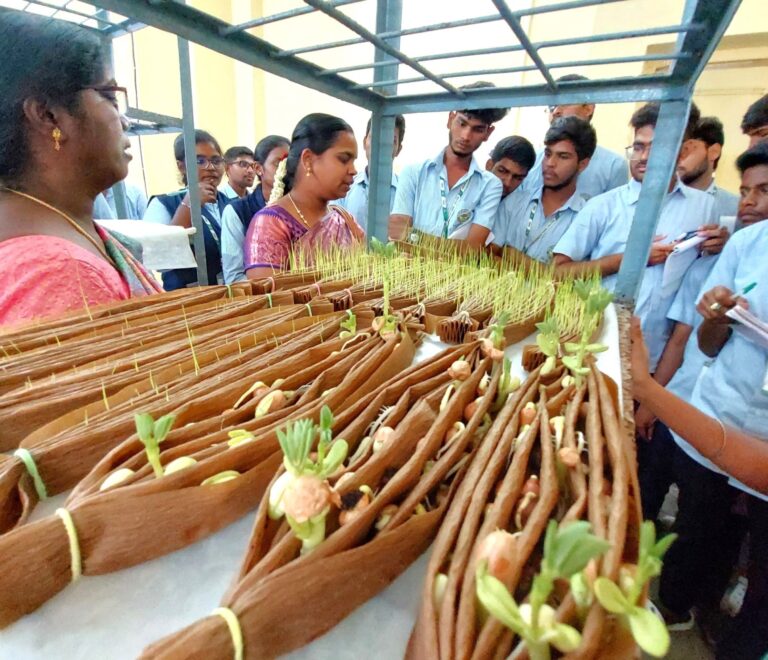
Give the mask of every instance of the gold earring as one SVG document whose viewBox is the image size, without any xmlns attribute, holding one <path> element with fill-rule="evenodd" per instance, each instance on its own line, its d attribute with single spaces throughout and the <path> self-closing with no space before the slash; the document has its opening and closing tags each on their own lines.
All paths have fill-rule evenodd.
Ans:
<svg viewBox="0 0 768 660">
<path fill-rule="evenodd" d="M 52 137 L 54 141 L 54 149 L 59 152 L 61 148 L 60 142 L 62 135 L 61 131 L 59 127 L 55 127 L 52 131 Z"/>
<path fill-rule="evenodd" d="M 306 177 L 309 177 L 311 175 L 311 171 L 309 168 L 306 172 Z"/>
</svg>

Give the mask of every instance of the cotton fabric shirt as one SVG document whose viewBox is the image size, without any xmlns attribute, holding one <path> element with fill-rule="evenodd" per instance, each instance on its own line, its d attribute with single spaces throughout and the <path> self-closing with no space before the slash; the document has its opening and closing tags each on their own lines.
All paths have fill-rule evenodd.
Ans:
<svg viewBox="0 0 768 660">
<path fill-rule="evenodd" d="M 130 289 L 127 283 L 109 262 L 78 245 L 62 238 L 45 235 L 31 235 L 11 238 L 0 242 L 0 327 L 10 326 L 37 319 L 101 304 L 130 298 Z"/>
<path fill-rule="evenodd" d="M 244 268 L 243 257 L 243 246 L 245 238 L 245 230 L 241 221 L 232 207 L 227 205 L 222 213 L 221 226 L 222 230 L 221 237 L 222 263 L 224 283 L 229 284 L 247 279 Z"/>
<path fill-rule="evenodd" d="M 348 210 L 354 217 L 360 226 L 364 227 L 369 234 L 371 229 L 368 225 L 368 213 L 369 191 L 370 186 L 368 174 L 367 167 L 355 176 L 351 186 L 345 197 L 332 202 Z M 397 191 L 398 177 L 393 172 L 392 176 L 390 190 L 390 214 L 393 208 Z"/>
<path fill-rule="evenodd" d="M 519 188 L 502 200 L 500 204 L 493 230 L 495 244 L 499 246 L 510 246 L 539 261 L 549 263 L 552 258 L 552 250 L 583 206 L 586 200 L 577 191 L 556 211 L 545 218 L 542 199 L 543 193 L 543 185 L 534 190 Z"/>
<path fill-rule="evenodd" d="M 740 199 L 738 195 L 729 192 L 717 186 L 713 180 L 706 192 L 713 197 L 715 205 L 715 216 L 718 220 L 723 216 L 736 216 L 738 212 L 738 207 Z"/>
<path fill-rule="evenodd" d="M 413 164 L 405 167 L 399 177 L 393 213 L 412 217 L 414 229 L 437 236 L 442 236 L 444 231 L 440 180 L 445 184 L 447 210 L 449 214 L 448 235 L 454 232 L 458 227 L 467 223 L 476 224 L 492 230 L 503 189 L 501 181 L 493 174 L 481 169 L 473 157 L 467 173 L 448 190 L 446 166 L 443 161 L 444 149 L 435 157 L 418 164 Z"/>
<path fill-rule="evenodd" d="M 241 197 L 232 187 L 228 181 L 219 186 L 219 191 L 221 192 L 229 198 L 232 199 L 237 199 Z"/>
<path fill-rule="evenodd" d="M 710 366 L 702 372 L 696 383 L 690 403 L 703 413 L 721 420 L 725 424 L 752 436 L 768 441 L 768 395 L 762 389 L 768 368 L 768 349 L 761 347 L 734 331 Z M 768 280 L 768 220 L 739 231 L 729 240 L 700 291 L 705 292 L 716 286 L 724 286 L 739 294 L 749 284 L 757 282 L 758 286 L 743 297 L 748 301 L 750 311 L 764 321 L 768 320 L 768 290 L 764 285 Z M 719 473 L 725 473 L 678 436 L 678 443 L 697 462 Z M 768 496 L 755 491 L 731 477 L 730 484 L 764 500 L 768 500 Z"/>
<path fill-rule="evenodd" d="M 142 189 L 129 183 L 124 183 L 127 217 L 125 218 L 118 218 L 115 199 L 113 189 L 110 188 L 98 195 L 94 202 L 93 218 L 98 219 L 131 219 L 142 220 L 147 207 L 147 197 Z"/>
<path fill-rule="evenodd" d="M 713 361 L 699 349 L 697 331 L 704 318 L 696 311 L 696 305 L 700 297 L 701 287 L 715 264 L 719 255 L 701 256 L 690 266 L 683 279 L 667 315 L 669 320 L 687 325 L 693 328 L 684 350 L 683 362 L 667 385 L 667 389 L 685 401 L 689 402 L 696 382 L 703 369 Z"/>
<path fill-rule="evenodd" d="M 589 200 L 580 211 L 554 249 L 554 254 L 563 254 L 575 261 L 589 261 L 616 254 L 624 254 L 642 184 L 632 179 L 629 183 Z M 676 291 L 661 295 L 664 264 L 646 267 L 636 303 L 635 313 L 639 316 L 649 350 L 650 368 L 654 372 L 671 330 L 671 322 L 666 318 Z M 662 242 L 671 243 L 681 234 L 713 221 L 715 210 L 712 196 L 684 185 L 677 181 L 672 191 L 666 195 L 659 218 L 656 233 L 666 237 Z M 615 289 L 617 274 L 603 277 L 603 286 L 611 291 Z"/>
<path fill-rule="evenodd" d="M 586 169 L 578 176 L 577 191 L 587 200 L 626 184 L 629 179 L 629 171 L 626 159 L 619 154 L 598 145 Z M 533 190 L 543 185 L 542 170 L 542 163 L 544 155 L 543 149 L 537 156 L 534 166 L 530 171 L 523 184 L 527 188 Z"/>
<path fill-rule="evenodd" d="M 172 217 L 162 203 L 154 197 L 149 203 L 143 219 L 147 221 L 170 225 L 172 220 Z M 209 203 L 204 206 L 217 221 L 221 222 L 221 214 L 217 203 Z"/>
</svg>

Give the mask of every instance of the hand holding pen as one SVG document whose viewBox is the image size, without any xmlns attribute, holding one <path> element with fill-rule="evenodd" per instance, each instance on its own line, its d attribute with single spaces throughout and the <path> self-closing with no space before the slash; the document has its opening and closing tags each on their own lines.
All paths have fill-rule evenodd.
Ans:
<svg viewBox="0 0 768 660">
<path fill-rule="evenodd" d="M 736 295 L 731 290 L 726 287 L 720 286 L 715 287 L 703 295 L 697 306 L 697 310 L 706 320 L 726 323 L 730 322 L 725 312 L 738 305 L 748 310 L 748 303 L 744 296 L 750 292 L 756 285 L 755 281 L 743 288 L 741 294 Z"/>
</svg>

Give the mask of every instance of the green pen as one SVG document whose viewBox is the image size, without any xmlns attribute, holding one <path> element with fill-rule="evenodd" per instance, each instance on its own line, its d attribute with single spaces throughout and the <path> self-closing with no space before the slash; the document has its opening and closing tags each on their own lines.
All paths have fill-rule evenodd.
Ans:
<svg viewBox="0 0 768 660">
<path fill-rule="evenodd" d="M 751 291 L 757 286 L 757 282 L 752 282 L 744 287 L 740 295 L 743 296 L 747 294 Z M 721 310 L 722 306 L 720 303 L 716 302 L 710 306 L 711 311 L 716 311 Z"/>
</svg>

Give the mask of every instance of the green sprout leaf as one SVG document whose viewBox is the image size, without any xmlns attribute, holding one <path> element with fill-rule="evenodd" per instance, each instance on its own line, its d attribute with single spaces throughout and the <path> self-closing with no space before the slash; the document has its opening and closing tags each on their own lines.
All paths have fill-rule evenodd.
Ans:
<svg viewBox="0 0 768 660">
<path fill-rule="evenodd" d="M 153 429 L 154 436 L 159 445 L 164 440 L 170 431 L 174 423 L 175 419 L 175 415 L 168 414 L 155 421 Z"/>
<path fill-rule="evenodd" d="M 351 310 L 347 310 L 347 318 L 340 322 L 340 327 L 351 335 L 352 335 L 356 332 L 357 324 L 355 314 Z"/>
<path fill-rule="evenodd" d="M 628 615 L 629 626 L 633 636 L 638 645 L 645 653 L 658 658 L 664 657 L 669 652 L 670 640 L 669 632 L 663 622 L 653 613 L 643 607 L 634 607 Z"/>
<path fill-rule="evenodd" d="M 677 538 L 677 534 L 672 533 L 665 536 L 654 545 L 653 549 L 651 554 L 658 559 L 663 558 L 669 548 L 672 544 Z"/>
<path fill-rule="evenodd" d="M 476 573 L 476 592 L 479 600 L 488 612 L 506 626 L 518 634 L 522 634 L 527 627 L 521 616 L 518 606 L 502 582 L 487 572 L 487 562 L 482 562 L 478 567 Z"/>
<path fill-rule="evenodd" d="M 581 635 L 578 630 L 569 625 L 561 623 L 554 623 L 547 633 L 543 637 L 542 639 L 549 642 L 562 653 L 569 653 L 575 651 L 579 646 L 581 642 Z"/>
<path fill-rule="evenodd" d="M 596 598 L 603 608 L 609 612 L 616 614 L 626 614 L 630 612 L 634 606 L 626 598 L 619 587 L 609 579 L 604 577 L 599 577 L 595 580 L 593 588 Z"/>
<path fill-rule="evenodd" d="M 134 416 L 137 434 L 142 442 L 146 442 L 146 439 L 153 437 L 154 423 L 152 416 L 147 413 L 141 413 Z"/>
<path fill-rule="evenodd" d="M 150 414 L 146 413 L 140 413 L 134 415 L 137 434 L 144 447 L 148 462 L 152 466 L 154 474 L 158 478 L 163 476 L 164 472 L 160 459 L 160 452 L 159 445 L 165 438 L 170 431 L 175 419 L 174 415 L 165 415 L 155 422 Z"/>
<path fill-rule="evenodd" d="M 348 453 L 348 443 L 342 439 L 337 439 L 331 446 L 329 451 L 322 464 L 320 474 L 322 477 L 332 475 L 344 461 Z"/>
<path fill-rule="evenodd" d="M 609 542 L 589 533 L 589 523 L 585 521 L 575 521 L 561 528 L 556 536 L 553 563 L 559 577 L 568 578 L 574 574 L 582 571 L 590 560 L 603 554 L 612 546 Z"/>
</svg>

